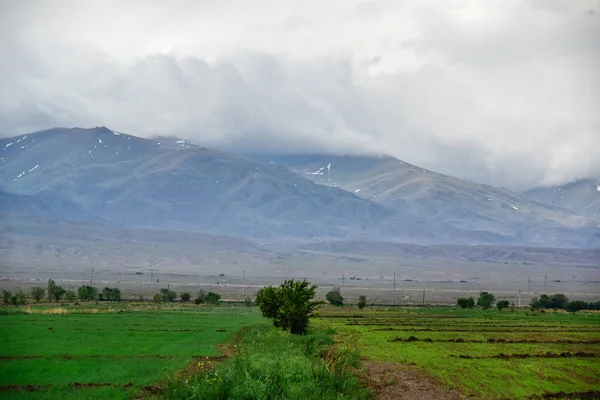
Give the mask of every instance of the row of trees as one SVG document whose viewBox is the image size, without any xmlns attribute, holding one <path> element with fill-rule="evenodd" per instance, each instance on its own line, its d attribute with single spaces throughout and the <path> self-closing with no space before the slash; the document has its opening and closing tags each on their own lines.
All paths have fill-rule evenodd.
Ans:
<svg viewBox="0 0 600 400">
<path fill-rule="evenodd" d="M 194 304 L 202 304 L 206 303 L 211 304 L 219 304 L 221 297 L 218 293 L 210 292 L 207 293 L 201 289 L 194 300 Z M 172 291 L 168 288 L 163 288 L 157 293 L 152 297 L 155 302 L 174 302 L 178 296 L 176 292 Z M 182 292 L 179 296 L 182 302 L 187 302 L 191 300 L 191 294 L 188 292 Z"/>
<path fill-rule="evenodd" d="M 40 302 L 47 294 L 48 301 L 58 301 L 62 300 L 73 301 L 77 300 L 88 301 L 95 300 L 120 301 L 121 297 L 121 293 L 119 289 L 106 287 L 100 292 L 94 287 L 87 285 L 79 287 L 76 293 L 70 290 L 66 290 L 56 284 L 54 280 L 50 279 L 46 288 L 40 287 L 32 287 L 30 295 L 36 302 Z M 20 290 L 13 295 L 10 291 L 3 290 L 3 299 L 4 303 L 16 304 L 26 304 L 26 296 L 24 292 Z"/>
<path fill-rule="evenodd" d="M 494 295 L 488 292 L 480 292 L 477 301 L 472 297 L 466 298 L 457 298 L 457 305 L 464 309 L 472 309 L 477 305 L 483 309 L 487 309 L 491 308 L 494 303 L 496 299 Z M 503 300 L 496 302 L 496 309 L 502 310 L 510 306 L 510 302 Z"/>
<path fill-rule="evenodd" d="M 579 300 L 575 301 L 570 301 L 566 295 L 562 294 L 557 294 L 551 295 L 543 294 L 539 297 L 533 297 L 530 303 L 531 310 L 554 309 L 564 309 L 570 312 L 575 312 L 583 310 L 600 310 L 600 302 L 587 302 Z"/>
</svg>

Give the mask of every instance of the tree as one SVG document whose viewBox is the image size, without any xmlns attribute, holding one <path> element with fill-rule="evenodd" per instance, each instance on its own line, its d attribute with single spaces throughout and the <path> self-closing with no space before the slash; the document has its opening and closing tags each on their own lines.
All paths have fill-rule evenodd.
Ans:
<svg viewBox="0 0 600 400">
<path fill-rule="evenodd" d="M 201 290 L 199 290 L 197 295 L 194 301 L 194 303 L 198 305 L 201 304 L 205 303 L 205 299 L 206 295 L 205 291 Z"/>
<path fill-rule="evenodd" d="M 31 290 L 31 297 L 35 299 L 35 301 L 39 303 L 42 298 L 44 298 L 45 294 L 45 289 L 42 287 L 33 287 Z"/>
<path fill-rule="evenodd" d="M 77 294 L 79 299 L 83 301 L 87 301 L 94 300 L 97 298 L 98 294 L 98 290 L 94 287 L 87 285 L 85 285 L 78 288 L 78 292 Z"/>
<path fill-rule="evenodd" d="M 48 281 L 47 288 L 48 297 L 48 301 L 51 301 L 53 297 L 53 290 L 56 285 L 54 280 L 53 279 L 49 279 Z"/>
<path fill-rule="evenodd" d="M 10 291 L 4 290 L 2 292 L 3 301 L 6 305 L 7 304 L 11 303 L 12 294 Z"/>
<path fill-rule="evenodd" d="M 72 301 L 76 300 L 77 297 L 74 291 L 68 290 L 70 291 L 66 291 L 64 295 L 66 301 Z"/>
<path fill-rule="evenodd" d="M 343 304 L 343 298 L 340 292 L 340 288 L 334 288 L 333 290 L 328 292 L 326 295 L 326 299 L 331 305 L 336 306 L 342 306 Z"/>
<path fill-rule="evenodd" d="M 65 294 L 66 292 L 66 290 L 61 287 L 54 284 L 51 287 L 51 298 L 56 301 L 60 301 Z"/>
<path fill-rule="evenodd" d="M 464 309 L 468 308 L 471 309 L 474 307 L 475 303 L 475 301 L 473 297 L 468 297 L 470 298 L 461 298 L 457 299 L 457 305 Z"/>
<path fill-rule="evenodd" d="M 206 303 L 213 304 L 218 304 L 220 301 L 221 297 L 219 294 L 212 292 L 208 292 L 205 297 L 204 299 Z"/>
<path fill-rule="evenodd" d="M 538 310 L 541 308 L 540 301 L 537 296 L 534 296 L 530 301 L 530 310 L 533 311 Z"/>
<path fill-rule="evenodd" d="M 562 294 L 555 294 L 551 296 L 550 295 L 549 301 L 547 305 L 548 308 L 559 309 L 565 309 L 569 301 L 566 295 Z"/>
<path fill-rule="evenodd" d="M 160 289 L 160 293 L 163 302 L 172 302 L 176 299 L 177 295 L 177 293 L 168 289 L 169 288 L 164 288 Z"/>
<path fill-rule="evenodd" d="M 11 304 L 16 305 L 22 305 L 26 304 L 26 296 L 24 292 L 22 290 L 18 290 L 14 295 L 12 295 L 10 300 Z"/>
<path fill-rule="evenodd" d="M 364 309 L 366 305 L 366 296 L 362 295 L 360 295 L 359 298 L 357 305 L 360 310 Z"/>
<path fill-rule="evenodd" d="M 105 287 L 99 297 L 99 300 L 114 301 L 120 301 L 121 297 L 121 293 L 119 289 L 117 288 L 113 288 Z"/>
<path fill-rule="evenodd" d="M 184 292 L 180 294 L 181 301 L 184 302 L 188 302 L 191 298 L 191 297 L 190 293 L 186 292 Z"/>
<path fill-rule="evenodd" d="M 567 304 L 566 309 L 570 312 L 576 312 L 581 310 L 590 309 L 591 302 L 589 305 L 588 303 L 584 301 L 579 300 L 577 301 L 572 301 Z"/>
<path fill-rule="evenodd" d="M 297 281 L 293 279 L 284 281 L 278 288 L 270 287 L 266 287 L 260 290 L 257 295 L 256 302 L 260 308 L 263 316 L 273 319 L 274 325 L 293 334 L 305 334 L 308 329 L 309 319 L 315 316 L 314 311 L 324 303 L 320 301 L 313 301 L 316 294 L 316 290 L 317 286 L 310 284 L 307 280 Z"/>
<path fill-rule="evenodd" d="M 157 303 L 159 303 L 163 301 L 163 300 L 162 296 L 158 293 L 155 293 L 153 297 L 153 301 Z"/>
<path fill-rule="evenodd" d="M 491 307 L 495 300 L 495 296 L 493 294 L 486 292 L 481 292 L 477 301 L 477 305 L 483 308 L 483 309 L 487 309 Z"/>
<path fill-rule="evenodd" d="M 254 303 L 250 297 L 248 296 L 247 296 L 244 301 L 244 305 L 247 307 L 251 307 L 255 304 Z"/>
<path fill-rule="evenodd" d="M 532 298 L 530 305 L 532 310 L 553 308 L 554 309 L 566 309 L 568 302 L 568 298 L 563 294 L 555 294 L 550 296 L 546 294 L 542 294 L 539 299 L 536 297 Z"/>
<path fill-rule="evenodd" d="M 501 311 L 502 310 L 510 306 L 510 302 L 506 300 L 501 300 L 503 301 L 498 301 L 496 304 L 497 309 Z"/>
</svg>

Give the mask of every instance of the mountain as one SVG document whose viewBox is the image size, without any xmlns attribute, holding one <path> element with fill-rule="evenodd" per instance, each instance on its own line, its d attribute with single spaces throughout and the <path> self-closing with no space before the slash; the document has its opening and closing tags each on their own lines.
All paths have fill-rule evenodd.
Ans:
<svg viewBox="0 0 600 400">
<path fill-rule="evenodd" d="M 585 179 L 570 183 L 565 185 L 548 187 L 540 187 L 529 190 L 524 193 L 527 197 L 536 201 L 562 207 L 576 213 L 593 217 L 600 217 L 600 180 Z"/>
<path fill-rule="evenodd" d="M 57 128 L 0 140 L 0 214 L 26 218 L 37 216 L 49 219 L 90 222 L 127 229 L 153 229 L 195 232 L 240 237 L 269 242 L 336 240 L 375 240 L 427 244 L 442 243 L 465 244 L 519 244 L 567 247 L 591 247 L 600 245 L 600 229 L 591 220 L 559 207 L 540 203 L 509 191 L 432 172 L 388 156 L 374 157 L 311 155 L 286 156 L 282 155 L 252 156 L 234 155 L 200 147 L 188 141 L 166 137 L 146 139 L 98 127 L 93 129 Z"/>
<path fill-rule="evenodd" d="M 599 231 L 597 222 L 555 205 L 542 203 L 503 188 L 499 188 L 433 172 L 389 156 L 280 155 L 263 154 L 251 156 L 260 161 L 285 166 L 296 173 L 323 185 L 341 188 L 361 197 L 395 210 L 401 210 L 434 224 L 442 224 L 462 230 L 491 233 L 512 238 L 523 243 L 549 244 L 556 245 L 591 246 L 598 241 L 597 235 Z"/>
<path fill-rule="evenodd" d="M 361 237 L 366 235 L 391 236 L 400 239 L 428 240 L 434 230 L 423 221 L 410 215 L 392 210 L 339 189 L 320 185 L 278 166 L 266 165 L 256 161 L 194 146 L 178 146 L 115 132 L 103 127 L 91 129 L 56 129 L 0 140 L 0 152 L 4 161 L 0 164 L 0 189 L 8 193 L 44 199 L 62 199 L 77 205 L 82 211 L 76 218 L 83 220 L 98 220 L 124 227 L 182 230 L 267 239 L 301 238 L 305 239 Z"/>
</svg>

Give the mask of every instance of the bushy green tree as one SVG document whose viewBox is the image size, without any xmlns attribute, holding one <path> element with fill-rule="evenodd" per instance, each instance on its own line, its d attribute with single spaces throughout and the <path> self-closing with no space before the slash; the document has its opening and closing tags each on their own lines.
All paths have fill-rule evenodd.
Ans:
<svg viewBox="0 0 600 400">
<path fill-rule="evenodd" d="M 483 309 L 487 309 L 491 307 L 495 300 L 495 296 L 492 294 L 488 292 L 481 292 L 479 295 L 477 302 L 477 305 L 483 308 Z"/>
<path fill-rule="evenodd" d="M 117 288 L 113 288 L 105 287 L 102 291 L 101 296 L 99 296 L 99 300 L 112 301 L 120 301 L 121 297 L 121 293 L 119 289 Z"/>
<path fill-rule="evenodd" d="M 78 288 L 78 292 L 77 295 L 80 300 L 84 301 L 88 301 L 95 300 L 98 296 L 98 290 L 94 287 L 87 285 L 85 285 Z"/>
<path fill-rule="evenodd" d="M 362 295 L 360 295 L 359 298 L 357 305 L 359 309 L 364 309 L 366 305 L 366 296 Z"/>
<path fill-rule="evenodd" d="M 575 312 L 583 310 L 590 309 L 590 304 L 584 301 L 579 300 L 577 301 L 572 301 L 568 303 L 566 307 L 567 311 L 571 312 Z"/>
<path fill-rule="evenodd" d="M 536 297 L 532 298 L 530 305 L 532 310 L 539 309 L 565 309 L 569 303 L 567 296 L 563 294 L 553 294 L 555 295 L 542 294 L 539 299 Z"/>
<path fill-rule="evenodd" d="M 461 298 L 457 299 L 457 305 L 464 309 L 472 309 L 475 305 L 475 301 L 473 297 L 468 297 L 470 298 Z"/>
<path fill-rule="evenodd" d="M 184 302 L 188 302 L 191 298 L 191 294 L 187 292 L 184 292 L 180 294 L 181 301 Z"/>
<path fill-rule="evenodd" d="M 294 334 L 302 334 L 306 333 L 308 329 L 309 319 L 315 315 L 314 312 L 323 302 L 313 300 L 316 294 L 316 290 L 317 286 L 310 284 L 307 280 L 297 281 L 293 279 L 285 281 L 277 288 L 269 286 L 262 289 L 257 293 L 256 302 L 260 308 L 263 316 L 272 319 L 275 326 Z"/>
<path fill-rule="evenodd" d="M 69 290 L 65 292 L 64 296 L 65 300 L 70 301 L 74 301 L 77 297 L 74 291 Z"/>
<path fill-rule="evenodd" d="M 510 306 L 510 302 L 506 300 L 501 300 L 503 301 L 499 301 L 496 303 L 496 307 L 498 310 L 502 310 Z"/>
<path fill-rule="evenodd" d="M 54 280 L 49 278 L 47 286 L 48 301 L 50 301 L 54 298 L 53 293 L 54 287 L 56 287 L 56 284 Z"/>
<path fill-rule="evenodd" d="M 343 304 L 343 298 L 340 292 L 340 288 L 334 288 L 333 290 L 329 291 L 326 295 L 326 299 L 331 305 L 336 306 L 342 306 Z"/>
<path fill-rule="evenodd" d="M 162 301 L 165 302 L 173 302 L 177 297 L 177 293 L 168 289 L 169 288 L 162 288 L 159 293 L 162 297 Z"/>
<path fill-rule="evenodd" d="M 219 304 L 221 297 L 219 294 L 212 292 L 208 292 L 205 296 L 204 301 L 209 304 Z"/>
<path fill-rule="evenodd" d="M 7 304 L 11 303 L 12 294 L 10 291 L 4 290 L 2 292 L 3 301 L 6 305 Z"/>
<path fill-rule="evenodd" d="M 45 289 L 42 287 L 33 287 L 31 290 L 31 297 L 37 302 L 39 302 L 45 295 Z"/>
<path fill-rule="evenodd" d="M 62 299 L 66 292 L 67 291 L 60 286 L 53 284 L 51 287 L 51 296 L 52 300 L 56 301 L 60 301 Z"/>
</svg>

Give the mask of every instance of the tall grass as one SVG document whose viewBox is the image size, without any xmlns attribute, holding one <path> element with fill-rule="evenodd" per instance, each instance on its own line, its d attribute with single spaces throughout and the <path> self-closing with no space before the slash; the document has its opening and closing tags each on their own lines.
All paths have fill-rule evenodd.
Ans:
<svg viewBox="0 0 600 400">
<path fill-rule="evenodd" d="M 241 334 L 236 353 L 233 357 L 222 362 L 210 370 L 206 370 L 187 382 L 177 382 L 168 387 L 164 393 L 164 399 L 300 399 L 304 400 L 353 399 L 369 398 L 369 392 L 361 387 L 357 379 L 352 373 L 352 369 L 360 367 L 360 358 L 357 352 L 346 350 L 332 350 L 332 331 L 322 330 L 303 336 L 292 335 L 269 326 L 259 325 Z"/>
</svg>

